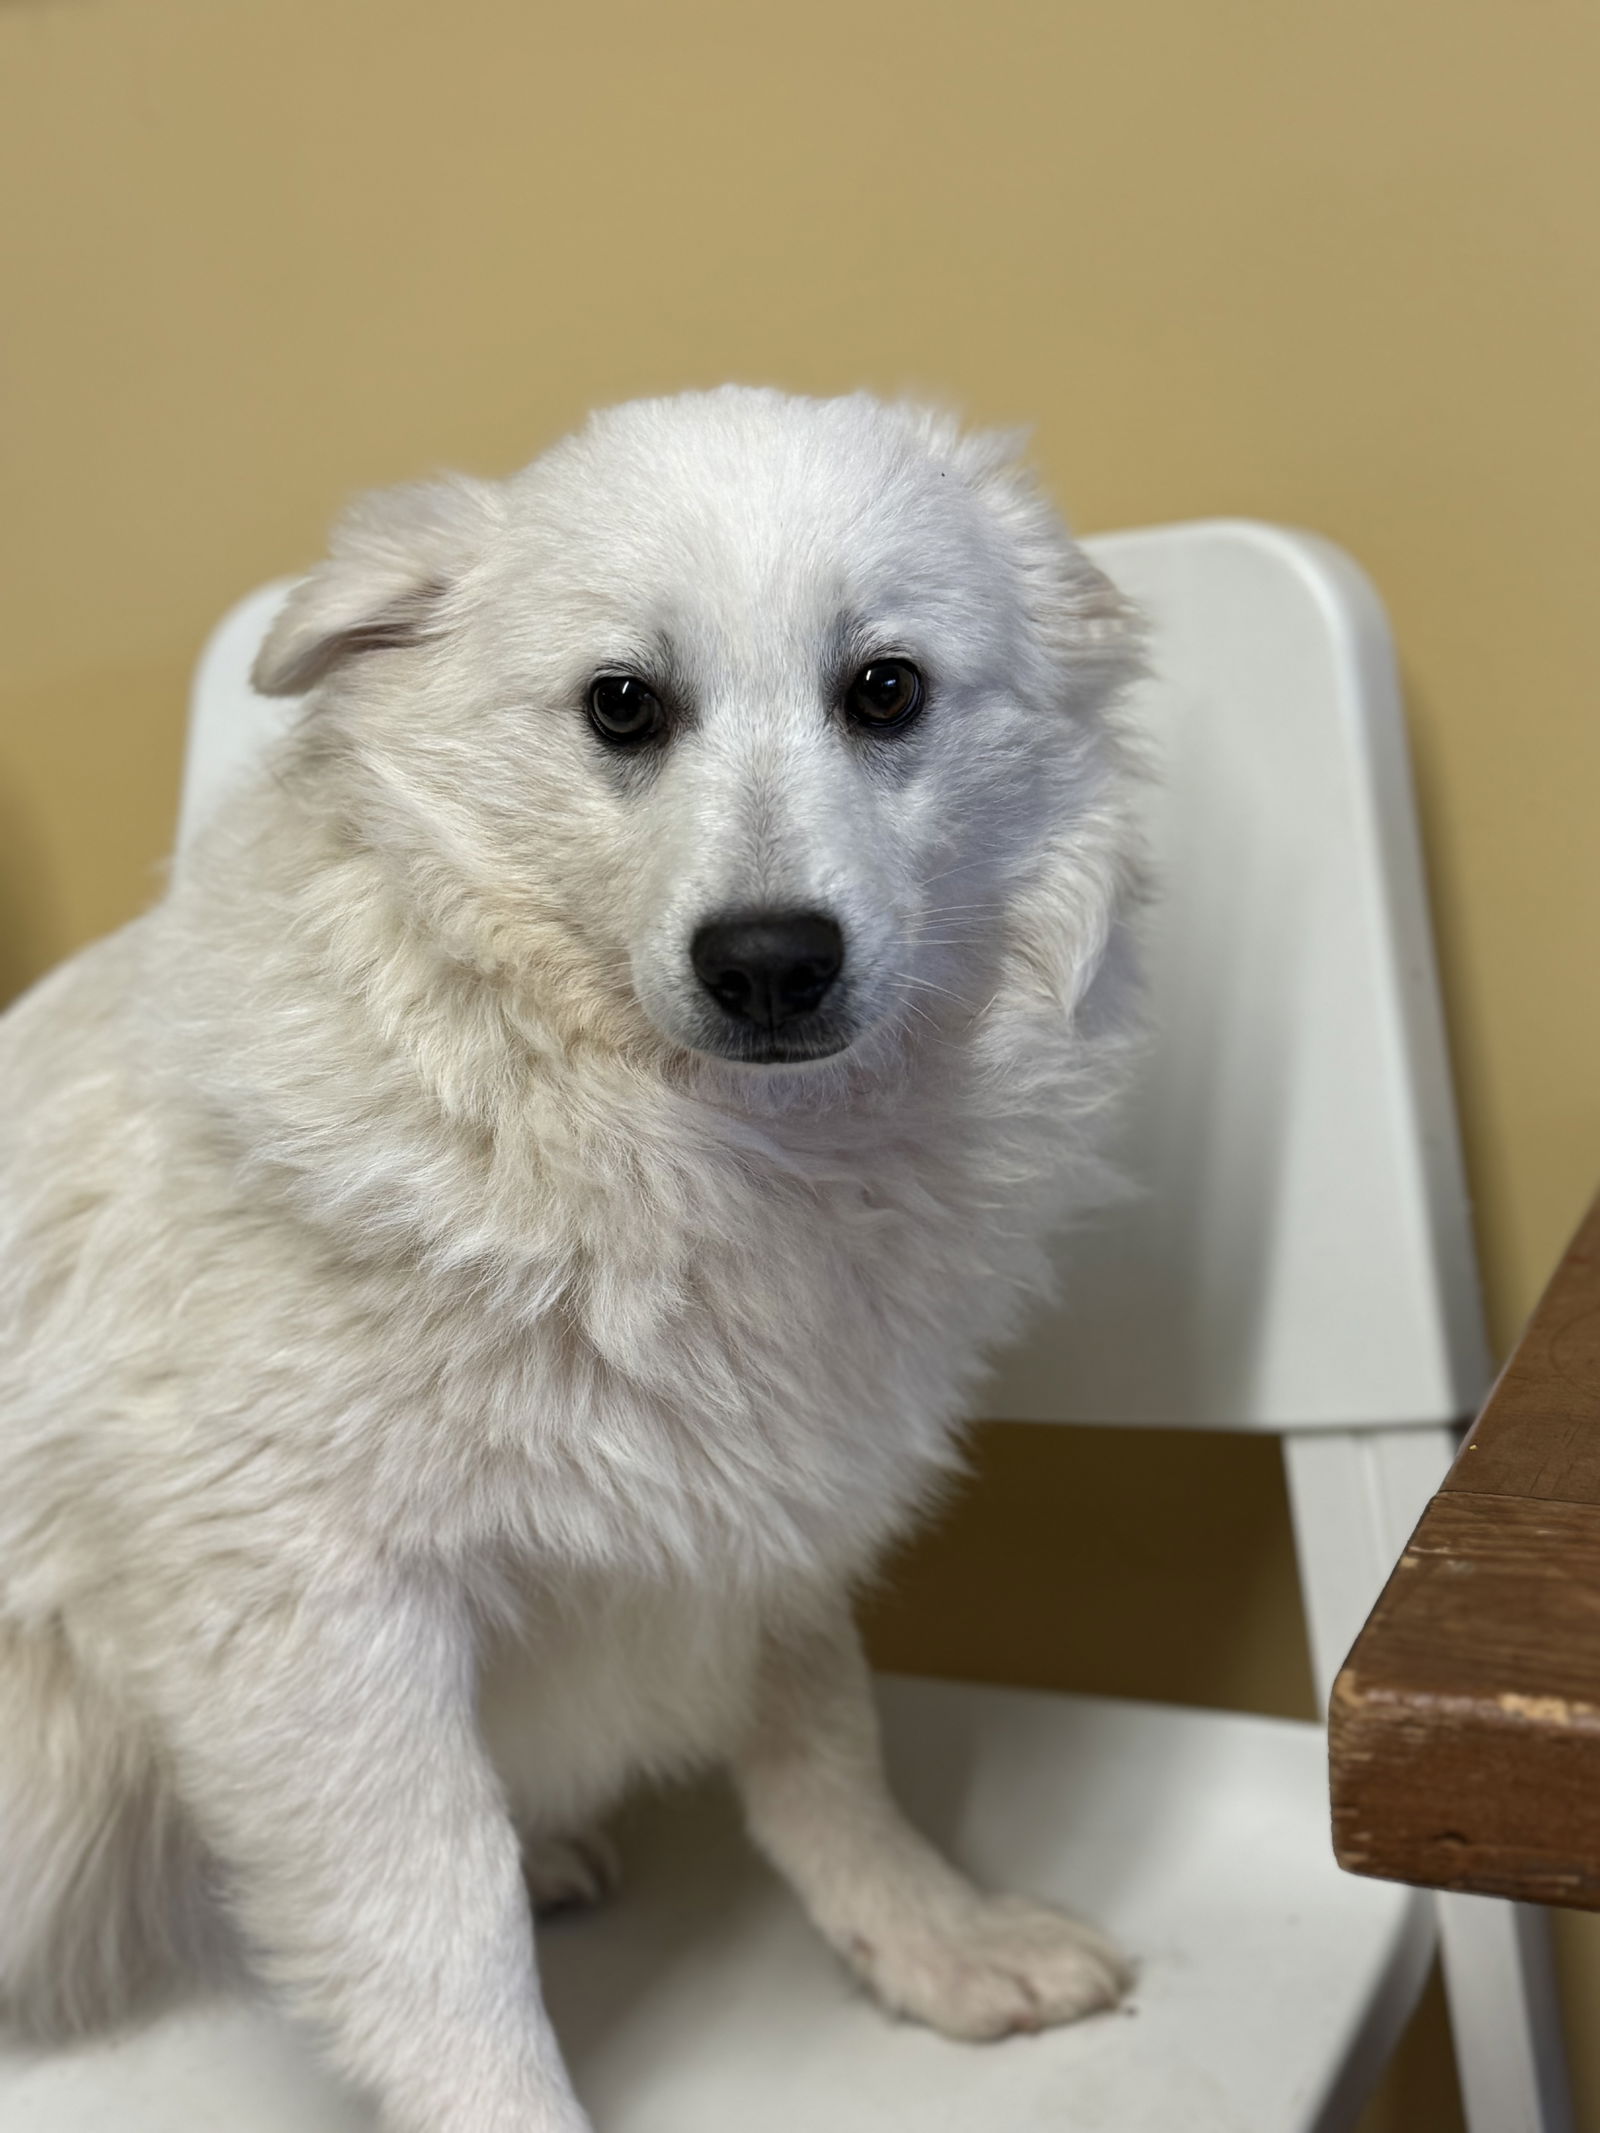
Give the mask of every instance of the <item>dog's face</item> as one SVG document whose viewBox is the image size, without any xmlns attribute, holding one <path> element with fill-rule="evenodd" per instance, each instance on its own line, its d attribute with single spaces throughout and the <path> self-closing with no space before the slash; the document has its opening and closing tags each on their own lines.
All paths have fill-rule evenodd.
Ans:
<svg viewBox="0 0 1600 2133">
<path fill-rule="evenodd" d="M 392 857 L 415 912 L 453 954 L 522 985 L 568 1028 L 766 1068 L 791 1068 L 969 1016 L 993 985 L 1008 907 L 1075 814 L 1095 807 L 1102 707 L 1130 665 L 1125 613 L 996 444 L 914 409 L 733 390 L 612 410 L 506 484 L 448 483 L 374 499 L 348 521 L 330 562 L 297 592 L 261 654 L 258 685 L 289 692 L 320 682 L 307 728 L 358 834 Z"/>
</svg>

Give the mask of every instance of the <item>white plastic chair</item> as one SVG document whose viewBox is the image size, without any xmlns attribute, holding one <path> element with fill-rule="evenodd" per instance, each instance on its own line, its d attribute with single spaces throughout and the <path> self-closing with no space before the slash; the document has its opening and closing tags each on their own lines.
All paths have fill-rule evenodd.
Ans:
<svg viewBox="0 0 1600 2133">
<path fill-rule="evenodd" d="M 1065 1305 L 1008 1364 L 985 1407 L 1013 1419 L 1271 1430 L 1283 1435 L 1312 1647 L 1324 1692 L 1486 1385 L 1487 1367 L 1391 649 L 1379 603 L 1352 564 L 1325 543 L 1258 524 L 1212 523 L 1129 533 L 1090 546 L 1154 620 L 1156 674 L 1141 709 L 1162 773 L 1148 800 L 1162 886 L 1147 948 L 1158 1037 L 1126 1118 L 1124 1161 L 1147 1191 L 1063 1252 Z M 891 1758 L 909 1808 L 983 1881 L 1058 1898 L 1106 1924 L 1142 1961 L 1134 2014 L 979 2048 L 890 2021 L 864 1999 L 741 1838 L 717 1788 L 644 1806 L 626 1832 L 624 1888 L 608 1907 L 540 1932 L 546 1992 L 580 2092 L 608 2133 L 1327 2133 L 1352 2123 L 1411 2011 L 1441 1927 L 1471 2133 L 1567 2133 L 1565 2077 L 1542 1916 L 1341 1876 L 1330 1857 L 1322 1728 L 1255 1717 L 917 1680 L 882 1684 Z M 347 2133 L 372 2123 L 264 2008 L 213 2002 L 117 2041 L 0 2061 L 0 2133 Z M 281 588 L 266 588 L 223 621 L 199 669 L 182 834 L 283 713 L 248 692 L 247 665 Z"/>
</svg>

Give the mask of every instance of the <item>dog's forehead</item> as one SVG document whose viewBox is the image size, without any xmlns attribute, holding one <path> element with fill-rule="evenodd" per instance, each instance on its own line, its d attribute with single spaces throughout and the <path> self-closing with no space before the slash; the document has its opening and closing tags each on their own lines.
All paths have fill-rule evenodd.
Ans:
<svg viewBox="0 0 1600 2133">
<path fill-rule="evenodd" d="M 556 565 L 556 587 L 585 604 L 603 626 L 692 633 L 704 646 L 836 635 L 843 624 L 986 638 L 1012 589 L 987 516 L 960 473 L 887 424 L 787 420 L 760 410 L 732 410 L 744 419 L 701 419 L 669 403 L 666 419 L 617 421 L 581 436 L 529 470 L 516 503 L 531 552 Z"/>
</svg>

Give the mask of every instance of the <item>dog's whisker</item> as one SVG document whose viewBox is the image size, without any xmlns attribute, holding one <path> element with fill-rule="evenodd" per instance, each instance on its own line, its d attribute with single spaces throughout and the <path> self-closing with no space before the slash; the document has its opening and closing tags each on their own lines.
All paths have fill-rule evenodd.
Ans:
<svg viewBox="0 0 1600 2133">
<path fill-rule="evenodd" d="M 962 1006 L 967 1004 L 960 995 L 948 988 L 940 986 L 919 974 L 901 972 L 896 974 L 901 984 L 916 987 L 940 995 L 953 1001 Z"/>
<path fill-rule="evenodd" d="M 915 1017 L 927 1029 L 929 1040 L 945 1046 L 953 1041 L 951 1033 L 942 1027 L 925 1007 L 901 993 L 898 997 L 899 1007 L 906 1013 Z"/>
</svg>

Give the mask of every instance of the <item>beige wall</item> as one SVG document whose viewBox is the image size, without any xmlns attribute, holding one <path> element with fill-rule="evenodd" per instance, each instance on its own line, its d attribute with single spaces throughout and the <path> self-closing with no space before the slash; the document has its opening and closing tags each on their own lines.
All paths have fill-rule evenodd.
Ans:
<svg viewBox="0 0 1600 2133">
<path fill-rule="evenodd" d="M 732 376 L 808 388 L 925 386 L 990 419 L 1037 421 L 1039 458 L 1079 524 L 1095 527 L 1218 511 L 1312 524 L 1352 548 L 1388 595 L 1404 659 L 1493 1322 L 1509 1335 L 1600 1171 L 1600 878 L 1593 831 L 1600 753 L 1591 677 L 1600 283 L 1595 271 L 1600 17 L 1582 0 L 1344 0 L 1337 6 L 1182 0 L 808 0 L 789 9 L 703 0 L 537 7 L 508 0 L 0 0 L 0 988 L 11 989 L 148 898 L 170 830 L 186 669 L 209 620 L 244 586 L 310 558 L 329 514 L 353 488 L 450 464 L 505 469 L 600 400 Z M 1292 1709 L 1305 1695 L 1279 1488 L 1265 1446 L 1137 1446 L 997 1430 L 985 1442 L 991 1486 L 903 1576 L 877 1627 L 882 1650 L 905 1659 Z M 1387 2122 L 1445 2133 L 1454 2110 L 1419 2044 Z M 1570 1935 L 1575 2013 L 1600 2003 L 1600 1938 Z M 1590 2127 L 1600 2129 L 1600 2041 L 1578 2038 Z M 1195 1596 L 1161 1607 L 1192 1571 Z"/>
</svg>

